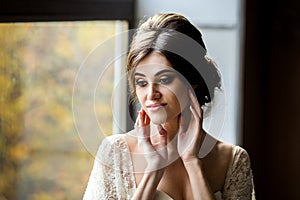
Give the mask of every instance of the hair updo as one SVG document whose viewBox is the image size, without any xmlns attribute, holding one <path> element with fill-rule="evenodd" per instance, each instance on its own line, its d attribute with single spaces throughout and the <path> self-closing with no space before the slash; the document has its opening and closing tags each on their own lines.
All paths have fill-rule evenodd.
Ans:
<svg viewBox="0 0 300 200">
<path fill-rule="evenodd" d="M 173 68 L 183 76 L 189 83 L 193 87 L 198 100 L 201 106 L 213 101 L 215 88 L 221 88 L 221 79 L 220 74 L 214 62 L 206 56 L 207 51 L 203 41 L 201 32 L 183 16 L 177 14 L 169 13 L 167 14 L 157 14 L 150 18 L 139 26 L 133 37 L 130 48 L 127 60 L 127 68 L 130 87 L 133 99 L 134 101 L 136 99 L 136 95 L 134 79 L 133 75 L 135 67 L 137 66 L 140 61 L 153 51 L 158 52 L 165 56 L 171 64 Z M 175 53 L 181 50 L 182 48 L 185 52 L 188 48 L 187 54 L 189 58 L 181 54 Z M 193 49 L 193 43 L 202 48 Z M 191 62 L 191 60 L 195 61 L 199 64 L 193 65 Z M 188 41 L 192 41 L 190 46 Z M 184 39 L 181 38 L 188 38 L 188 40 Z M 172 50 L 174 46 L 175 51 Z"/>
</svg>

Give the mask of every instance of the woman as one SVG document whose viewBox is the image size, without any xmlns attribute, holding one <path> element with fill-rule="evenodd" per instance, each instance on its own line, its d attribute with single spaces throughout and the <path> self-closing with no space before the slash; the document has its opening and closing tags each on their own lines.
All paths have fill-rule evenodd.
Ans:
<svg viewBox="0 0 300 200">
<path fill-rule="evenodd" d="M 141 105 L 134 129 L 128 133 L 107 137 L 100 146 L 85 194 L 83 199 L 206 199 L 249 199 L 254 198 L 254 190 L 249 157 L 246 151 L 240 147 L 224 143 L 212 137 L 202 128 L 203 108 L 213 100 L 215 90 L 220 88 L 220 76 L 214 64 L 206 55 L 206 49 L 200 31 L 183 16 L 171 13 L 169 14 L 158 14 L 150 18 L 140 26 L 133 38 L 128 56 L 127 68 L 132 95 Z M 214 144 L 209 152 L 203 156 L 198 156 L 205 147 L 204 138 L 209 138 Z"/>
</svg>

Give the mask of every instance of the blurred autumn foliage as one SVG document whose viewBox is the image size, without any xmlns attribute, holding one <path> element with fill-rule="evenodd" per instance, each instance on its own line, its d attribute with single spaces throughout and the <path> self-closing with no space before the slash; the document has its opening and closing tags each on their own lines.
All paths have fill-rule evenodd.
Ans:
<svg viewBox="0 0 300 200">
<path fill-rule="evenodd" d="M 0 199 L 45 200 L 56 199 L 81 199 L 94 161 L 82 144 L 74 128 L 72 112 L 72 90 L 78 68 L 90 51 L 99 43 L 115 34 L 115 24 L 111 21 L 105 22 L 74 22 L 14 23 L 0 24 L 0 162 Z M 105 109 L 100 109 L 102 114 L 108 119 L 112 118 L 111 113 Z M 104 126 L 105 132 L 111 132 L 111 120 Z M 112 79 L 109 79 L 107 84 L 112 84 Z M 105 104 L 98 108 L 108 108 Z"/>
</svg>

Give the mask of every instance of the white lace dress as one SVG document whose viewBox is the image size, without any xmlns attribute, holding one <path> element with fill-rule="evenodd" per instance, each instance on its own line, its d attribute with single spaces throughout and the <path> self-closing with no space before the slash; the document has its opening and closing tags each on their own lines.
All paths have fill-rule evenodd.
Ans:
<svg viewBox="0 0 300 200">
<path fill-rule="evenodd" d="M 124 135 L 114 135 L 106 138 L 102 143 L 99 148 L 89 180 L 83 199 L 84 200 L 104 200 L 108 199 L 129 200 L 132 196 L 136 189 L 136 185 L 133 170 L 133 166 L 129 150 Z M 228 200 L 244 200 L 255 199 L 252 174 L 249 156 L 245 150 L 238 146 L 234 146 L 233 151 L 233 158 L 227 173 L 225 183 L 222 191 L 215 193 L 215 197 L 217 200 L 221 199 Z M 161 200 L 170 200 L 173 199 L 166 194 L 158 191 L 154 199 Z"/>
</svg>

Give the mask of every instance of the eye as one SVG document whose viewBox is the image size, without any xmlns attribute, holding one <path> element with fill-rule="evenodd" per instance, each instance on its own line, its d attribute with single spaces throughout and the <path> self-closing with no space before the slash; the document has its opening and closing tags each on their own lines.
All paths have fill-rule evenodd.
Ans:
<svg viewBox="0 0 300 200">
<path fill-rule="evenodd" d="M 147 85 L 147 82 L 146 81 L 142 79 L 139 79 L 135 81 L 135 85 L 141 87 L 143 87 Z"/>
<path fill-rule="evenodd" d="M 158 81 L 162 84 L 168 84 L 172 82 L 174 78 L 175 77 L 166 76 L 168 77 L 163 77 Z"/>
</svg>

